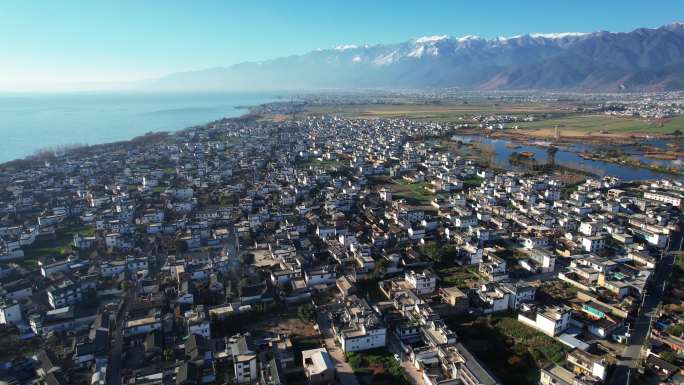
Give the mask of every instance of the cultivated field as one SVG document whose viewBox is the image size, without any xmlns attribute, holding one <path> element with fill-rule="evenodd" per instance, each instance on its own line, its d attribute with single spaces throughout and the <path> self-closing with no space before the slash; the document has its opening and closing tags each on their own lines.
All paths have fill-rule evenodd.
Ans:
<svg viewBox="0 0 684 385">
<path fill-rule="evenodd" d="M 521 135 L 544 138 L 552 138 L 555 134 L 555 126 L 559 127 L 561 135 L 568 138 L 579 137 L 628 137 L 632 135 L 660 135 L 671 134 L 678 130 L 684 132 L 684 115 L 658 121 L 649 121 L 637 118 L 621 117 L 614 117 L 598 114 L 577 115 L 569 113 L 568 106 L 553 105 L 542 103 L 488 103 L 484 102 L 462 103 L 453 103 L 406 103 L 314 106 L 307 109 L 308 114 L 331 114 L 351 118 L 402 118 L 443 122 L 458 122 L 465 121 L 475 115 L 504 115 L 553 114 L 560 117 L 532 122 L 518 123 L 521 130 L 515 131 L 515 135 Z"/>
<path fill-rule="evenodd" d="M 684 117 L 680 116 L 659 122 L 642 120 L 637 118 L 615 117 L 593 114 L 595 115 L 587 115 L 564 117 L 556 119 L 551 119 L 534 122 L 526 122 L 519 125 L 521 129 L 524 129 L 526 134 L 542 137 L 551 137 L 555 135 L 555 126 L 558 126 L 561 136 L 611 135 L 652 134 L 670 134 L 677 130 L 684 131 Z"/>
<path fill-rule="evenodd" d="M 505 103 L 501 104 L 491 103 L 447 103 L 441 104 L 403 103 L 401 104 L 373 104 L 317 106 L 308 108 L 308 112 L 314 114 L 334 114 L 347 117 L 370 118 L 407 118 L 421 120 L 446 121 L 458 121 L 463 118 L 479 114 L 504 114 L 519 115 L 558 112 L 559 108 L 545 104 L 521 104 Z"/>
<path fill-rule="evenodd" d="M 539 375 L 539 369 L 553 362 L 559 364 L 563 362 L 567 348 L 559 342 L 548 336 L 519 322 L 511 315 L 481 316 L 473 321 L 449 321 L 451 327 L 457 334 L 462 342 L 500 378 L 505 379 L 504 383 L 511 385 L 538 383 Z"/>
</svg>

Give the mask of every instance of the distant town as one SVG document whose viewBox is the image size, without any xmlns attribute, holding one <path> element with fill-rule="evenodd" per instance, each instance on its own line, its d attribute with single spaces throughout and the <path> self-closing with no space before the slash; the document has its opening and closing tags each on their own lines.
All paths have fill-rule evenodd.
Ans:
<svg viewBox="0 0 684 385">
<path fill-rule="evenodd" d="M 469 93 L 448 91 L 303 95 L 251 108 L 248 114 L 170 133 L 151 133 L 125 142 L 48 151 L 0 165 L 0 347 L 0 384 L 171 385 L 209 384 L 472 385 L 525 384 L 562 385 L 684 384 L 684 257 L 683 249 L 684 203 L 684 93 L 565 94 L 553 93 Z"/>
</svg>

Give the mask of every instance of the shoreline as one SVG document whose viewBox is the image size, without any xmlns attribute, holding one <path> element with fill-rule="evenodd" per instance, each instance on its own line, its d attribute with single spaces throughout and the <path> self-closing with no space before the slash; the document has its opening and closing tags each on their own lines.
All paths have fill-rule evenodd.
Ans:
<svg viewBox="0 0 684 385">
<path fill-rule="evenodd" d="M 55 146 L 37 150 L 34 154 L 0 163 L 0 172 L 5 171 L 9 168 L 21 167 L 31 165 L 43 161 L 73 154 L 80 151 L 88 152 L 100 149 L 116 150 L 121 147 L 138 145 L 140 141 L 148 140 L 152 138 L 161 139 L 160 136 L 167 138 L 172 137 L 187 130 L 199 127 L 205 128 L 214 123 L 221 121 L 231 120 L 242 121 L 262 116 L 252 112 L 261 105 L 255 105 L 251 106 L 242 106 L 233 108 L 247 111 L 238 116 L 228 117 L 224 117 L 207 122 L 190 126 L 174 131 L 164 130 L 150 131 L 140 135 L 124 140 L 94 144 L 80 144 Z M 55 154 L 54 152 L 60 150 L 64 152 L 60 154 Z"/>
<path fill-rule="evenodd" d="M 126 141 L 150 132 L 173 132 L 228 117 L 240 117 L 256 106 L 283 100 L 284 93 L 277 92 L 110 92 L 93 93 L 66 92 L 62 93 L 29 93 L 16 96 L 4 94 L 0 130 L 5 138 L 0 145 L 0 165 L 33 157 L 38 153 L 55 150 L 60 155 L 64 149 Z"/>
<path fill-rule="evenodd" d="M 262 116 L 254 112 L 260 107 L 274 102 L 270 102 L 251 105 L 240 104 L 231 106 L 237 111 L 242 111 L 240 115 L 228 117 L 225 116 L 202 123 L 191 125 L 175 130 L 153 130 L 126 139 L 101 143 L 91 144 L 83 143 L 64 144 L 46 147 L 35 150 L 33 154 L 22 157 L 0 162 L 0 172 L 12 167 L 16 164 L 30 164 L 71 154 L 80 150 L 131 145 L 137 140 L 145 139 L 145 137 L 162 135 L 171 136 L 193 128 L 200 127 L 204 128 L 216 122 L 228 120 L 245 120 L 255 115 Z M 277 97 L 272 98 L 277 100 Z"/>
</svg>

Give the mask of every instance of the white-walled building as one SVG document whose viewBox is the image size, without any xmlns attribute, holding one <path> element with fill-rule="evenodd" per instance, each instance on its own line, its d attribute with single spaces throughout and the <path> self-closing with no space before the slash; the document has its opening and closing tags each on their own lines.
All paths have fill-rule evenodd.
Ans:
<svg viewBox="0 0 684 385">
<path fill-rule="evenodd" d="M 582 238 L 582 246 L 585 251 L 594 253 L 602 250 L 605 246 L 606 241 L 604 237 L 600 236 L 590 236 Z"/>
<path fill-rule="evenodd" d="M 23 319 L 22 311 L 20 303 L 13 301 L 4 301 L 0 305 L 0 324 L 3 325 L 10 324 L 14 325 L 22 321 Z"/>
<path fill-rule="evenodd" d="M 366 301 L 355 296 L 347 297 L 347 301 L 343 310 L 334 315 L 333 328 L 336 338 L 339 342 L 344 352 L 349 352 L 360 351 L 384 347 L 386 344 L 386 327 L 382 322 L 380 316 L 370 307 Z"/>
<path fill-rule="evenodd" d="M 413 271 L 409 271 L 405 273 L 405 279 L 408 284 L 414 289 L 417 294 L 429 294 L 434 292 L 436 287 L 436 277 L 432 273 L 428 271 L 424 271 L 421 273 L 416 273 Z"/>
<path fill-rule="evenodd" d="M 302 351 L 302 362 L 307 379 L 310 384 L 323 384 L 334 383 L 336 371 L 335 366 L 329 354 L 325 348 L 317 348 L 319 349 L 314 349 Z"/>
<path fill-rule="evenodd" d="M 257 373 L 257 355 L 249 343 L 250 335 L 248 334 L 240 334 L 230 338 L 228 347 L 233 359 L 235 378 L 234 378 L 237 383 L 253 383 L 258 380 Z"/>
<path fill-rule="evenodd" d="M 532 308 L 525 310 L 518 314 L 518 320 L 523 323 L 540 331 L 552 337 L 554 337 L 562 333 L 569 326 L 571 317 L 570 308 L 559 306 L 557 307 L 550 307 L 535 309 Z"/>
<path fill-rule="evenodd" d="M 649 192 L 644 192 L 644 198 L 668 204 L 675 206 L 680 206 L 682 203 L 682 199 L 680 196 L 676 196 L 671 194 L 657 192 L 651 191 L 647 191 Z"/>
</svg>

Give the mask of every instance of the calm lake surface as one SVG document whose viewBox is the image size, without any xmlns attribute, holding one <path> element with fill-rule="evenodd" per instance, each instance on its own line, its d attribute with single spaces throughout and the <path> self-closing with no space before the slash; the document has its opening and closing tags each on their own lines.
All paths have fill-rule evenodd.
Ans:
<svg viewBox="0 0 684 385">
<path fill-rule="evenodd" d="M 81 144 L 98 144 L 129 139 L 151 131 L 174 131 L 195 125 L 203 124 L 224 117 L 235 117 L 243 114 L 247 111 L 236 107 L 256 105 L 276 100 L 276 94 L 239 93 L 147 93 L 101 92 L 97 93 L 0 93 L 0 162 L 26 157 L 41 149 L 60 145 Z"/>
</svg>

